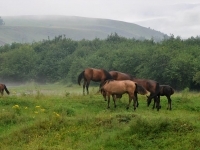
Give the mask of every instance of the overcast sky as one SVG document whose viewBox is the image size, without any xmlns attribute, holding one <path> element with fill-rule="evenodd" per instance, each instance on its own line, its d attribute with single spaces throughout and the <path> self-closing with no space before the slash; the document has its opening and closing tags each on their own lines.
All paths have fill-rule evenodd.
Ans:
<svg viewBox="0 0 200 150">
<path fill-rule="evenodd" d="M 200 0 L 0 0 L 0 15 L 3 19 L 3 16 L 36 15 L 55 15 L 76 16 L 93 18 L 97 18 L 110 19 L 128 22 L 133 23 L 159 31 L 169 35 L 179 36 L 182 38 L 187 38 L 193 36 L 193 37 L 200 36 Z"/>
</svg>

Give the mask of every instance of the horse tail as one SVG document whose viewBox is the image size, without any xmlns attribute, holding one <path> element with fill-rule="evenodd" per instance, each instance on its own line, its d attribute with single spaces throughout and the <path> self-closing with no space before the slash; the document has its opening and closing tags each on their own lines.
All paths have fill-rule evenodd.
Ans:
<svg viewBox="0 0 200 150">
<path fill-rule="evenodd" d="M 160 91 L 160 85 L 157 81 L 156 83 L 155 94 L 152 95 L 148 98 L 151 99 L 158 95 Z"/>
<path fill-rule="evenodd" d="M 148 92 L 143 86 L 139 85 L 136 83 L 135 82 L 136 88 L 136 92 L 142 95 L 144 95 L 148 94 Z"/>
<path fill-rule="evenodd" d="M 79 74 L 78 79 L 78 84 L 81 85 L 80 83 L 83 77 L 84 77 L 84 72 L 86 71 L 83 71 Z"/>
<path fill-rule="evenodd" d="M 7 88 L 5 84 L 4 87 L 4 88 L 7 94 L 9 95 L 10 93 Z"/>
</svg>

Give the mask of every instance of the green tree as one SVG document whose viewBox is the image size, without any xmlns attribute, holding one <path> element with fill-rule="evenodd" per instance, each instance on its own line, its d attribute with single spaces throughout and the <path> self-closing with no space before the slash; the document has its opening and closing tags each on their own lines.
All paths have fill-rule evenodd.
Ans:
<svg viewBox="0 0 200 150">
<path fill-rule="evenodd" d="M 33 79 L 35 76 L 35 69 L 36 65 L 35 65 L 37 58 L 37 56 L 33 49 L 28 45 L 24 44 L 26 45 L 21 46 L 21 47 L 9 52 L 1 54 L 1 58 L 0 73 L 1 78 L 11 81 L 17 82 L 21 81 L 25 81 Z"/>
<path fill-rule="evenodd" d="M 199 71 L 197 72 L 196 72 L 193 78 L 193 80 L 196 84 L 200 84 L 200 71 Z"/>
</svg>

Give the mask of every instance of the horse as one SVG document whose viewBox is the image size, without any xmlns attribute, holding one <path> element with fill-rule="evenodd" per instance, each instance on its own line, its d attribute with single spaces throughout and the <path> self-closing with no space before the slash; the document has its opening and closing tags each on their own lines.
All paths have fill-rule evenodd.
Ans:
<svg viewBox="0 0 200 150">
<path fill-rule="evenodd" d="M 109 71 L 110 74 L 114 80 L 131 80 L 132 78 L 133 77 L 129 74 L 117 71 Z"/>
<path fill-rule="evenodd" d="M 131 80 L 132 76 L 128 74 L 122 72 L 116 71 L 109 71 L 110 74 L 114 80 Z M 120 98 L 118 99 L 122 98 L 122 95 L 116 95 L 116 98 Z M 105 100 L 106 102 L 106 99 Z"/>
<path fill-rule="evenodd" d="M 81 72 L 78 77 L 78 84 L 81 85 L 81 81 L 84 77 L 83 90 L 83 95 L 85 95 L 85 88 L 86 86 L 87 94 L 89 94 L 89 87 L 90 81 L 99 82 L 100 82 L 100 87 L 102 83 L 106 80 L 112 79 L 112 77 L 109 73 L 109 72 L 103 69 L 87 68 Z"/>
<path fill-rule="evenodd" d="M 166 96 L 168 100 L 168 105 L 167 110 L 171 110 L 172 109 L 171 106 L 171 101 L 172 101 L 170 97 L 170 96 L 174 94 L 175 91 L 171 86 L 167 85 L 160 85 L 160 90 L 158 96 L 159 100 L 160 98 L 160 96 Z M 155 108 L 155 102 L 154 100 L 153 109 Z"/>
<path fill-rule="evenodd" d="M 157 96 L 159 92 L 160 88 L 159 90 L 160 84 L 156 81 L 148 79 L 144 79 L 134 78 L 133 76 L 132 81 L 133 81 L 144 87 L 145 89 L 151 93 L 149 97 L 148 95 L 147 104 L 147 106 L 149 106 L 151 102 L 152 98 L 154 98 L 154 101 L 156 102 L 156 106 L 158 112 L 161 107 L 160 104 L 160 100 Z"/>
<path fill-rule="evenodd" d="M 3 97 L 4 91 L 4 89 L 9 96 L 10 93 L 7 88 L 5 84 L 0 84 L 0 92 Z"/>
<path fill-rule="evenodd" d="M 134 110 L 136 110 L 137 100 L 135 96 L 135 94 L 136 90 L 139 94 L 144 95 L 148 95 L 149 93 L 148 91 L 136 83 L 130 80 L 120 80 L 122 81 L 116 80 L 108 80 L 104 82 L 104 83 L 101 87 L 101 93 L 106 100 L 106 95 L 108 98 L 108 104 L 107 108 L 110 108 L 110 96 L 111 94 L 113 99 L 114 105 L 115 108 L 116 106 L 116 96 L 121 96 L 126 93 L 129 95 L 129 102 L 126 108 L 129 109 L 130 104 L 133 99 L 134 102 L 133 107 L 134 105 Z"/>
</svg>

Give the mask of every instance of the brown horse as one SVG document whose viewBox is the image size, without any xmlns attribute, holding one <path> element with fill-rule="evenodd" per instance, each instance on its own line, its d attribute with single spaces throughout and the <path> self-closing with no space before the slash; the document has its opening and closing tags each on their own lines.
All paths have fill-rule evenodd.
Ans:
<svg viewBox="0 0 200 150">
<path fill-rule="evenodd" d="M 160 85 L 160 90 L 158 96 L 159 100 L 160 98 L 160 96 L 166 96 L 168 100 L 168 105 L 167 110 L 171 110 L 172 109 L 171 106 L 171 100 L 170 96 L 174 94 L 174 90 L 171 86 L 167 85 Z M 154 100 L 153 109 L 155 108 L 155 102 Z"/>
<path fill-rule="evenodd" d="M 131 80 L 132 78 L 132 76 L 128 74 L 122 72 L 116 71 L 111 71 L 109 72 L 114 80 Z"/>
<path fill-rule="evenodd" d="M 161 109 L 160 104 L 160 100 L 157 96 L 159 92 L 159 83 L 156 81 L 148 79 L 144 79 L 132 78 L 132 82 L 133 81 L 144 87 L 145 89 L 151 93 L 147 100 L 147 106 L 149 106 L 151 102 L 152 98 L 154 98 L 154 102 L 155 100 L 157 110 L 159 111 L 160 107 Z"/>
<path fill-rule="evenodd" d="M 83 78 L 84 78 L 83 90 L 83 94 L 85 94 L 85 88 L 86 86 L 87 94 L 89 94 L 89 90 L 88 90 L 90 82 L 90 81 L 99 82 L 100 82 L 100 87 L 102 83 L 107 80 L 112 79 L 112 76 L 107 71 L 103 69 L 88 68 L 86 69 L 79 74 L 78 79 L 78 84 L 81 85 L 80 83 Z"/>
<path fill-rule="evenodd" d="M 0 92 L 3 97 L 4 91 L 4 89 L 9 96 L 10 93 L 7 88 L 5 84 L 0 84 Z"/>
<path fill-rule="evenodd" d="M 108 98 L 108 108 L 110 108 L 110 95 L 112 95 L 114 103 L 114 107 L 116 107 L 116 96 L 118 95 L 122 95 L 126 93 L 129 95 L 129 102 L 127 106 L 127 109 L 129 109 L 130 104 L 133 99 L 134 102 L 133 107 L 134 105 L 134 110 L 136 109 L 137 101 L 136 97 L 135 96 L 135 91 L 142 95 L 147 95 L 150 93 L 147 90 L 140 86 L 136 83 L 130 80 L 123 80 L 119 81 L 115 80 L 108 80 L 104 82 L 104 83 L 101 87 L 101 92 L 104 98 L 106 99 L 106 95 Z"/>
</svg>

